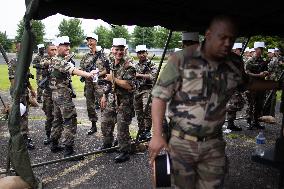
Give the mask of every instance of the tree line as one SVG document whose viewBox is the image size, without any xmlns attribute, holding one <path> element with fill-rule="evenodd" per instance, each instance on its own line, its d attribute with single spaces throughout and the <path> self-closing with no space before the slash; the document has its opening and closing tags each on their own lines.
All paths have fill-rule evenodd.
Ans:
<svg viewBox="0 0 284 189">
<path fill-rule="evenodd" d="M 93 32 L 99 36 L 98 45 L 102 46 L 102 48 L 110 48 L 112 44 L 112 39 L 116 37 L 122 37 L 126 39 L 130 47 L 135 48 L 136 45 L 145 44 L 149 48 L 163 48 L 165 44 L 169 30 L 165 28 L 160 26 L 150 27 L 145 27 L 135 26 L 133 33 L 130 34 L 126 27 L 127 26 L 111 25 L 111 27 L 109 28 L 102 26 L 95 28 Z M 85 38 L 85 34 L 82 28 L 82 20 L 75 18 L 67 20 L 63 18 L 58 27 L 59 32 L 58 36 L 61 36 L 65 35 L 69 36 L 71 43 L 71 47 L 77 47 L 84 43 Z M 21 41 L 21 39 L 24 29 L 24 22 L 25 21 L 21 20 L 18 25 L 17 34 L 14 40 L 8 39 L 6 32 L 0 32 L 0 42 L 6 51 L 11 51 L 14 49 L 13 42 Z M 264 41 L 268 49 L 276 47 L 280 48 L 284 47 L 284 43 L 282 38 L 275 36 L 253 36 L 250 41 L 248 45 L 252 49 L 254 41 Z M 46 28 L 42 21 L 38 20 L 33 20 L 31 24 L 35 35 L 35 50 L 37 44 L 44 43 L 44 37 Z M 181 32 L 173 32 L 171 40 L 169 44 L 169 49 L 177 48 L 181 48 Z M 236 41 L 245 43 L 246 38 L 242 37 Z"/>
</svg>

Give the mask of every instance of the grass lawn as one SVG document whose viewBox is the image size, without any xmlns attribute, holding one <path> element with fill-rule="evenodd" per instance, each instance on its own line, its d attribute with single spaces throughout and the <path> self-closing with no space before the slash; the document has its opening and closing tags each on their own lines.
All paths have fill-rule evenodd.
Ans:
<svg viewBox="0 0 284 189">
<path fill-rule="evenodd" d="M 0 90 L 4 91 L 8 91 L 10 86 L 10 82 L 8 78 L 8 66 L 5 64 L 1 64 L 0 67 Z M 85 84 L 80 82 L 80 77 L 78 76 L 73 76 L 72 79 L 72 84 L 75 91 L 77 93 L 78 97 L 82 97 L 83 95 L 84 85 Z M 36 89 L 36 79 L 30 79 L 30 81 L 34 89 Z M 281 91 L 277 91 L 277 100 L 280 101 L 281 95 Z M 31 72 L 34 76 L 36 75 L 35 70 L 35 68 L 30 67 Z M 161 70 L 162 72 L 162 70 L 165 65 L 165 63 L 163 63 Z M 156 63 L 156 64 L 158 68 L 158 63 Z"/>
<path fill-rule="evenodd" d="M 8 66 L 4 64 L 1 64 L 0 67 L 0 90 L 4 91 L 8 91 L 10 87 L 10 82 L 8 76 Z M 72 84 L 77 94 L 80 96 L 80 92 L 81 94 L 83 92 L 83 88 L 84 84 L 79 81 L 80 77 L 74 76 L 72 78 Z M 30 79 L 30 81 L 34 89 L 38 88 L 37 87 L 36 83 L 36 79 Z M 35 68 L 30 67 L 31 72 L 34 76 L 36 75 L 35 70 Z"/>
<path fill-rule="evenodd" d="M 8 66 L 5 64 L 1 64 L 0 67 L 0 90 L 4 91 L 8 91 L 10 87 L 10 82 L 8 78 Z M 82 97 L 83 95 L 84 85 L 85 84 L 80 82 L 80 77 L 78 76 L 73 76 L 72 79 L 72 84 L 78 97 Z M 35 90 L 37 87 L 36 83 L 36 79 L 30 79 L 32 86 Z M 30 67 L 31 72 L 36 78 L 36 72 L 35 68 Z M 163 63 L 162 68 L 164 67 L 165 63 Z M 158 68 L 158 63 L 156 63 L 156 64 Z"/>
</svg>

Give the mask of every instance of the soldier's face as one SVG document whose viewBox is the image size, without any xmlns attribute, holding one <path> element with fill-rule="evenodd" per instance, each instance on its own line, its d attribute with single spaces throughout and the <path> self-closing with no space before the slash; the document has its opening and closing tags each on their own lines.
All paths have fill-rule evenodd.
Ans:
<svg viewBox="0 0 284 189">
<path fill-rule="evenodd" d="M 263 48 L 256 48 L 255 51 L 255 55 L 256 57 L 260 57 L 261 56 L 263 52 Z"/>
<path fill-rule="evenodd" d="M 272 58 L 274 55 L 274 53 L 269 52 L 268 55 L 269 58 Z"/>
<path fill-rule="evenodd" d="M 17 43 L 16 46 L 16 51 L 17 53 L 20 52 L 21 47 L 21 43 Z"/>
<path fill-rule="evenodd" d="M 245 52 L 244 55 L 245 56 L 247 57 L 250 56 L 250 52 Z"/>
<path fill-rule="evenodd" d="M 115 58 L 115 59 L 119 60 L 123 58 L 125 53 L 124 48 L 124 46 L 117 46 L 112 48 L 112 52 Z"/>
<path fill-rule="evenodd" d="M 238 55 L 242 54 L 241 53 L 241 49 L 235 49 L 234 52 L 235 53 Z"/>
<path fill-rule="evenodd" d="M 141 62 L 146 60 L 148 54 L 147 51 L 139 51 L 138 53 L 137 51 L 137 56 L 138 58 Z"/>
<path fill-rule="evenodd" d="M 59 44 L 57 51 L 58 49 L 58 55 L 64 57 L 70 54 L 70 45 L 68 44 L 61 44 L 60 46 Z"/>
<path fill-rule="evenodd" d="M 56 55 L 57 51 L 57 47 L 55 46 L 49 46 L 47 52 L 50 57 L 52 57 Z"/>
<path fill-rule="evenodd" d="M 222 22 L 218 22 L 211 26 L 210 28 L 206 33 L 206 41 L 208 48 L 205 50 L 213 57 L 217 59 L 221 59 L 225 57 L 230 53 L 236 38 L 236 33 L 235 29 L 231 23 Z"/>
<path fill-rule="evenodd" d="M 88 38 L 87 41 L 87 43 L 88 47 L 92 49 L 92 48 L 96 47 L 97 43 L 97 41 L 96 40 L 92 38 Z"/>
</svg>

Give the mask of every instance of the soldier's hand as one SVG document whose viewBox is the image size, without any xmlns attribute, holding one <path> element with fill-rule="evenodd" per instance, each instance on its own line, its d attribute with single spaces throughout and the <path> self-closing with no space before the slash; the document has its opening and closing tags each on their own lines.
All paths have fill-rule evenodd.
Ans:
<svg viewBox="0 0 284 189">
<path fill-rule="evenodd" d="M 90 73 L 94 75 L 95 75 L 99 74 L 99 70 L 97 68 L 96 70 L 92 70 Z"/>
<path fill-rule="evenodd" d="M 161 135 L 156 135 L 154 134 L 149 144 L 149 151 L 150 165 L 153 166 L 154 161 L 157 155 L 159 155 L 160 152 L 164 147 L 167 151 L 168 149 L 168 148 L 165 138 Z"/>
<path fill-rule="evenodd" d="M 270 73 L 268 71 L 264 71 L 260 73 L 262 74 L 261 75 L 264 77 L 265 77 Z"/>
<path fill-rule="evenodd" d="M 112 75 L 113 74 L 106 74 L 105 80 L 110 81 L 112 81 L 113 80 Z"/>
<path fill-rule="evenodd" d="M 36 92 L 34 90 L 30 90 L 31 94 L 32 97 L 36 98 Z"/>
<path fill-rule="evenodd" d="M 145 75 L 137 73 L 136 72 L 136 77 L 143 77 Z"/>
<path fill-rule="evenodd" d="M 107 105 L 107 101 L 105 96 L 101 96 L 103 97 L 100 99 L 100 105 L 101 109 L 105 109 L 106 105 Z"/>
<path fill-rule="evenodd" d="M 91 73 L 87 72 L 85 74 L 85 78 L 90 79 L 91 79 L 95 76 Z"/>
</svg>

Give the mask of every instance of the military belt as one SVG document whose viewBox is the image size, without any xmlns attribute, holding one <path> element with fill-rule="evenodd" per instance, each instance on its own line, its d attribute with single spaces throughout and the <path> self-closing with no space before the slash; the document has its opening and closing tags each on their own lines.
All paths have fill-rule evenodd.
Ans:
<svg viewBox="0 0 284 189">
<path fill-rule="evenodd" d="M 174 136 L 181 138 L 185 140 L 197 142 L 205 142 L 213 139 L 220 138 L 222 137 L 219 135 L 206 136 L 204 137 L 194 136 L 187 134 L 184 132 L 180 130 L 172 129 L 171 134 Z"/>
</svg>

